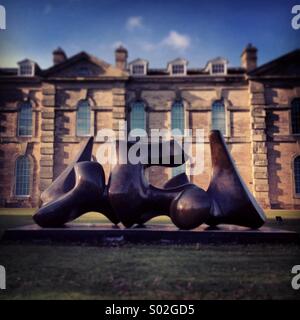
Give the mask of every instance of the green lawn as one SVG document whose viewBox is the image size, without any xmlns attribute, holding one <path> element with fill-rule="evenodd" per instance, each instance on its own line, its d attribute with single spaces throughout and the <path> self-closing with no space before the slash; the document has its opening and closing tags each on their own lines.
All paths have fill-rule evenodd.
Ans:
<svg viewBox="0 0 300 320">
<path fill-rule="evenodd" d="M 293 265 L 300 264 L 300 248 L 295 245 L 191 245 L 187 246 L 147 245 L 136 245 L 128 244 L 110 247 L 64 246 L 7 244 L 1 243 L 0 248 L 0 264 L 5 266 L 7 271 L 7 291 L 0 291 L 0 299 L 75 299 L 239 299 L 300 299 L 300 293 L 292 289 L 290 284 L 292 276 L 290 271 Z M 0 209 L 0 230 L 7 228 L 31 223 L 32 210 L 16 209 Z M 300 230 L 300 213 L 295 211 L 268 212 L 268 225 L 284 229 Z M 78 220 L 85 222 L 107 221 L 100 214 L 92 213 Z M 283 224 L 278 224 L 274 218 L 277 214 L 283 217 Z M 154 223 L 168 223 L 168 218 L 158 218 Z"/>
</svg>

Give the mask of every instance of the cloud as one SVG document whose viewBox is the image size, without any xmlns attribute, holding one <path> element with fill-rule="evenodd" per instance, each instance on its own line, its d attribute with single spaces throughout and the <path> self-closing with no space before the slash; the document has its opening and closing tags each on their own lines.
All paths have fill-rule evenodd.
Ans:
<svg viewBox="0 0 300 320">
<path fill-rule="evenodd" d="M 164 45 L 176 50 L 186 50 L 190 45 L 190 37 L 187 35 L 181 34 L 173 30 L 171 31 L 170 31 L 167 37 L 162 40 L 162 45 Z"/>
<path fill-rule="evenodd" d="M 143 41 L 139 42 L 139 46 L 143 51 L 148 52 L 152 52 L 156 50 L 160 50 L 164 48 L 173 50 L 178 51 L 183 51 L 190 47 L 191 41 L 190 37 L 187 35 L 181 34 L 178 32 L 174 30 L 170 31 L 168 35 L 160 41 L 156 43 L 145 41 Z"/>
<path fill-rule="evenodd" d="M 53 9 L 52 5 L 49 3 L 50 4 L 46 4 L 43 11 L 44 14 L 47 15 L 51 13 Z"/>
<path fill-rule="evenodd" d="M 159 45 L 150 42 L 146 42 L 144 41 L 139 44 L 142 50 L 148 52 L 154 51 L 158 46 Z"/>
<path fill-rule="evenodd" d="M 133 16 L 128 18 L 126 24 L 126 28 L 131 31 L 135 29 L 139 29 L 139 28 L 143 27 L 143 18 L 140 16 Z"/>
</svg>

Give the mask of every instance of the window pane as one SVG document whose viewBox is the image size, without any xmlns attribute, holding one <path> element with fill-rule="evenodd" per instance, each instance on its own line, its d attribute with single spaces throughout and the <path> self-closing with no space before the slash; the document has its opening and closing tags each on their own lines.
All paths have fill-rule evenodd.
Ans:
<svg viewBox="0 0 300 320">
<path fill-rule="evenodd" d="M 292 103 L 292 132 L 295 134 L 300 133 L 300 99 L 298 98 L 296 99 L 294 99 Z"/>
<path fill-rule="evenodd" d="M 222 73 L 223 75 L 224 71 L 224 64 L 213 64 L 212 67 L 212 73 Z"/>
<path fill-rule="evenodd" d="M 81 101 L 78 106 L 77 115 L 77 135 L 80 136 L 86 136 L 91 134 L 91 112 L 90 107 L 88 101 Z"/>
<path fill-rule="evenodd" d="M 132 70 L 133 74 L 136 75 L 143 75 L 144 73 L 144 65 L 133 65 Z"/>
<path fill-rule="evenodd" d="M 217 101 L 213 103 L 212 110 L 212 129 L 215 130 L 219 130 L 224 136 L 226 133 L 226 129 L 225 114 L 225 110 L 224 105 L 222 101 Z"/>
<path fill-rule="evenodd" d="M 171 112 L 171 122 L 172 130 L 177 129 L 175 130 L 180 130 L 182 136 L 183 134 L 184 136 L 185 122 L 185 116 L 183 103 L 180 101 L 178 101 L 173 104 Z M 182 173 L 186 171 L 186 168 L 184 163 L 183 165 L 176 167 L 172 168 L 172 175 L 173 177 Z"/>
<path fill-rule="evenodd" d="M 26 156 L 22 156 L 17 159 L 16 164 L 16 183 L 15 194 L 18 196 L 28 196 L 30 193 L 30 175 L 31 177 L 30 159 Z"/>
<path fill-rule="evenodd" d="M 183 74 L 184 72 L 184 65 L 173 65 L 172 68 L 172 73 L 175 74 Z"/>
<path fill-rule="evenodd" d="M 171 114 L 171 121 L 172 131 L 173 129 L 177 129 L 181 130 L 182 135 L 184 134 L 185 124 L 185 118 L 184 111 L 184 107 L 182 102 L 178 101 L 173 104 Z"/>
<path fill-rule="evenodd" d="M 300 156 L 299 156 L 295 158 L 294 163 L 294 174 L 295 186 L 295 190 L 297 194 L 300 194 Z"/>
<path fill-rule="evenodd" d="M 22 64 L 20 67 L 20 74 L 24 76 L 31 76 L 32 74 L 33 68 L 31 64 Z"/>
<path fill-rule="evenodd" d="M 18 129 L 18 135 L 21 136 L 31 136 L 32 134 L 32 107 L 30 103 L 23 103 L 20 108 L 19 114 Z"/>
<path fill-rule="evenodd" d="M 137 129 L 141 129 L 146 130 L 146 122 L 145 107 L 143 102 L 136 102 L 132 104 L 132 108 L 130 114 L 130 130 Z"/>
</svg>

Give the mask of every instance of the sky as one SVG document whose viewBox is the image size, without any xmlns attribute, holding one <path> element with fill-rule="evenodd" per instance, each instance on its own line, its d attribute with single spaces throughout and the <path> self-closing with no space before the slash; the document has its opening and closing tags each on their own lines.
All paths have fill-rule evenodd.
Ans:
<svg viewBox="0 0 300 320">
<path fill-rule="evenodd" d="M 189 62 L 189 67 L 204 67 L 207 61 L 218 56 L 227 58 L 231 66 L 240 66 L 240 53 L 249 42 L 258 48 L 259 65 L 267 62 L 281 55 L 300 47 L 300 29 L 294 30 L 291 26 L 292 8 L 300 0 L 254 0 L 248 1 L 222 0 L 108 0 L 0 0 L 0 4 L 6 8 L 7 30 L 0 30 L 0 67 L 14 67 L 18 61 L 27 58 L 34 60 L 44 69 L 52 65 L 52 51 L 59 46 L 65 50 L 69 57 L 81 51 L 86 51 L 109 63 L 114 63 L 114 49 L 122 43 L 129 51 L 129 61 L 138 58 L 148 59 L 152 68 L 164 68 L 168 62 L 178 57 L 186 58 Z"/>
</svg>

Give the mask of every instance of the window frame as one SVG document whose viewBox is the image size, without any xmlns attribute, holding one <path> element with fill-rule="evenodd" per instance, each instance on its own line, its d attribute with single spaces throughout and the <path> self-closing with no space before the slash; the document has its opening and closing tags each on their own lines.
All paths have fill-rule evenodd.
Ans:
<svg viewBox="0 0 300 320">
<path fill-rule="evenodd" d="M 83 99 L 85 100 L 81 100 L 77 103 L 76 116 L 76 136 L 79 137 L 88 137 L 92 136 L 92 112 L 91 105 L 88 99 Z M 79 123 L 79 109 L 83 107 L 88 107 L 89 109 L 89 118 L 86 119 L 89 119 L 89 132 L 84 134 L 79 133 L 78 127 Z M 87 103 L 87 106 L 80 105 L 83 103 Z"/>
<path fill-rule="evenodd" d="M 173 110 L 174 106 L 179 104 L 180 103 L 182 107 L 183 121 L 183 129 L 182 136 L 184 136 L 185 130 L 186 129 L 188 128 L 187 118 L 185 104 L 183 100 L 181 99 L 182 100 L 177 100 L 173 101 L 171 108 L 171 117 L 170 122 L 171 126 L 171 130 L 176 129 L 182 129 L 180 128 L 173 128 Z"/>
<path fill-rule="evenodd" d="M 212 76 L 226 76 L 228 73 L 228 63 L 229 63 L 227 59 L 220 57 L 217 58 L 212 60 L 210 60 L 208 61 L 206 67 L 205 66 L 205 71 L 209 73 Z M 217 66 L 215 65 L 223 65 L 223 72 L 213 72 L 213 66 Z"/>
<path fill-rule="evenodd" d="M 181 62 L 173 62 L 175 63 L 170 63 L 169 66 L 169 72 L 171 76 L 186 76 L 187 74 L 187 63 Z M 174 73 L 173 70 L 174 72 L 174 67 L 177 67 L 175 66 L 179 66 L 181 67 L 182 65 L 183 69 L 183 72 L 181 73 Z"/>
<path fill-rule="evenodd" d="M 173 75 L 177 76 L 184 75 L 186 74 L 185 68 L 185 64 L 181 63 L 175 63 L 171 65 L 172 76 Z M 182 68 L 182 72 L 174 72 L 176 68 L 179 69 L 177 68 Z"/>
<path fill-rule="evenodd" d="M 227 109 L 225 103 L 223 99 L 220 99 L 212 101 L 211 108 L 211 130 L 218 130 L 222 132 L 223 137 L 227 137 L 228 136 L 228 132 L 227 121 L 228 121 L 227 116 Z M 218 128 L 214 128 L 213 125 L 214 111 L 213 113 L 214 107 L 215 104 L 216 106 L 216 103 L 221 103 L 223 105 L 224 111 L 224 132 L 223 132 Z"/>
<path fill-rule="evenodd" d="M 178 99 L 173 102 L 171 108 L 171 122 L 170 120 L 171 126 L 171 130 L 176 129 L 184 130 L 182 132 L 181 138 L 185 136 L 185 129 L 189 128 L 188 127 L 187 119 L 188 117 L 186 113 L 186 108 L 185 103 L 183 99 Z M 175 105 L 178 105 L 179 103 L 182 107 L 182 112 L 183 118 L 182 120 L 183 128 L 177 128 L 173 127 L 173 109 Z M 171 173 L 170 175 L 172 178 L 182 173 L 183 173 L 187 174 L 188 166 L 187 162 L 186 162 L 181 165 L 176 167 L 172 167 L 171 169 Z M 180 172 L 175 172 L 178 170 Z"/>
<path fill-rule="evenodd" d="M 145 64 L 139 63 L 141 64 L 133 64 L 132 66 L 132 70 L 131 74 L 134 76 L 141 76 L 145 75 Z M 140 68 L 140 71 L 142 70 L 142 72 L 136 72 L 135 73 L 135 68 Z"/>
<path fill-rule="evenodd" d="M 129 72 L 131 76 L 136 77 L 142 76 L 146 76 L 148 71 L 148 64 L 149 64 L 147 60 L 139 59 L 137 59 L 129 63 Z M 143 66 L 143 73 L 133 73 L 133 68 L 137 66 L 139 67 Z"/>
<path fill-rule="evenodd" d="M 142 129 L 147 132 L 148 132 L 147 127 L 147 120 L 146 103 L 144 101 L 140 100 L 136 100 L 130 103 L 129 121 L 128 133 L 129 133 L 133 130 L 132 127 L 132 113 L 135 104 L 139 104 L 143 105 L 144 123 L 144 127 L 142 128 L 133 128 L 136 129 Z"/>
<path fill-rule="evenodd" d="M 26 62 L 19 63 L 18 74 L 18 76 L 23 77 L 33 77 L 35 74 L 35 64 L 33 62 L 29 61 L 24 61 Z M 27 68 L 30 67 L 31 69 L 31 73 L 22 73 L 22 68 Z"/>
<path fill-rule="evenodd" d="M 22 154 L 24 155 L 18 155 L 15 160 L 14 165 L 14 172 L 13 197 L 17 199 L 26 199 L 31 197 L 32 189 L 32 185 L 33 167 L 33 163 L 32 159 L 30 155 Z M 29 171 L 28 178 L 28 194 L 17 194 L 17 187 L 18 181 L 17 183 L 18 178 L 17 171 L 17 165 L 20 158 L 26 158 L 28 161 L 29 166 L 28 173 Z"/>
<path fill-rule="evenodd" d="M 216 63 L 212 63 L 211 66 L 211 74 L 214 75 L 224 75 L 225 73 L 225 63 L 219 62 L 214 62 Z M 223 70 L 222 72 L 218 71 L 216 72 L 214 69 L 216 66 L 217 70 L 219 66 L 220 68 L 222 65 L 222 70 Z"/>
<path fill-rule="evenodd" d="M 20 103 L 18 107 L 18 113 L 17 118 L 18 116 L 17 131 L 17 136 L 21 138 L 28 138 L 33 137 L 34 128 L 33 127 L 34 119 L 33 108 L 33 104 L 29 101 L 24 101 Z M 20 124 L 22 109 L 24 106 L 25 105 L 30 105 L 31 111 L 31 134 L 20 134 Z"/>
</svg>

